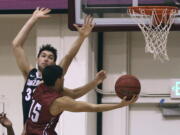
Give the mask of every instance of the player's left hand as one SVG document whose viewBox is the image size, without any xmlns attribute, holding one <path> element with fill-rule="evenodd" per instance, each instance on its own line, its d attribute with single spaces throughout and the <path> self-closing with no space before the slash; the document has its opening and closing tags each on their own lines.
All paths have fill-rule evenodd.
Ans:
<svg viewBox="0 0 180 135">
<path fill-rule="evenodd" d="M 81 27 L 76 24 L 74 24 L 75 29 L 76 28 L 80 35 L 81 36 L 85 38 L 86 37 L 90 35 L 88 34 L 90 34 L 92 30 L 95 25 L 94 23 L 93 25 L 93 18 L 89 15 L 87 15 L 84 20 L 84 25 L 83 23 L 82 27 Z"/>
<path fill-rule="evenodd" d="M 105 78 L 106 80 L 107 75 L 106 77 L 106 72 L 103 70 L 99 71 L 96 75 L 96 79 L 98 84 L 102 83 L 104 80 Z"/>
</svg>

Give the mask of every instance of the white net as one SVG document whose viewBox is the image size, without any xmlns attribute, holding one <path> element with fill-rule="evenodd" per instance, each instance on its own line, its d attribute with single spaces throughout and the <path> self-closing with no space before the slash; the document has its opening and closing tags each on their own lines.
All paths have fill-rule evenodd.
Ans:
<svg viewBox="0 0 180 135">
<path fill-rule="evenodd" d="M 147 9 L 145 9 L 141 8 L 143 9 L 138 9 L 138 13 L 132 9 L 129 9 L 129 13 L 132 18 L 133 18 L 140 28 L 145 38 L 145 44 L 146 42 L 145 48 L 145 52 L 153 54 L 154 59 L 159 60 L 162 62 L 165 60 L 169 60 L 169 57 L 168 57 L 166 45 L 167 45 L 167 39 L 169 32 L 170 29 L 174 21 L 175 16 L 177 11 L 172 9 L 170 10 L 165 8 L 160 12 L 163 14 L 159 15 L 159 11 L 156 9 L 151 9 L 150 16 L 148 11 L 148 15 L 147 13 Z"/>
</svg>

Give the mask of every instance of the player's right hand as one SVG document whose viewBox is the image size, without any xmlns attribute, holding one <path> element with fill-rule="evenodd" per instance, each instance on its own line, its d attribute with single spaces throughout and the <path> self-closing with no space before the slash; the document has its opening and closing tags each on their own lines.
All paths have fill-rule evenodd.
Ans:
<svg viewBox="0 0 180 135">
<path fill-rule="evenodd" d="M 51 16 L 46 14 L 50 13 L 51 9 L 47 8 L 41 8 L 37 7 L 35 11 L 33 13 L 32 17 L 36 19 L 41 18 L 46 18 Z"/>
<path fill-rule="evenodd" d="M 137 100 L 139 95 L 135 95 L 130 99 L 132 100 L 127 100 L 126 97 L 127 99 L 126 95 L 121 102 L 124 106 L 126 106 L 130 104 L 135 103 Z"/>
</svg>

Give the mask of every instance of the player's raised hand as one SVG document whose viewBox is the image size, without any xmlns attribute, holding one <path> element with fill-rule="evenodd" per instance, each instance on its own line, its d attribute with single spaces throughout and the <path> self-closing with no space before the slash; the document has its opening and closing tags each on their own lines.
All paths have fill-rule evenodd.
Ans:
<svg viewBox="0 0 180 135">
<path fill-rule="evenodd" d="M 96 75 L 96 78 L 94 79 L 96 79 L 98 84 L 102 83 L 104 80 L 105 78 L 106 80 L 107 75 L 106 77 L 106 72 L 103 70 L 99 71 Z"/>
<path fill-rule="evenodd" d="M 76 28 L 80 35 L 81 36 L 86 37 L 90 35 L 88 34 L 90 34 L 92 30 L 95 25 L 94 23 L 93 25 L 93 18 L 89 15 L 87 15 L 84 20 L 84 24 L 81 26 L 83 27 L 81 27 L 76 24 L 74 24 L 75 29 Z"/>
<path fill-rule="evenodd" d="M 32 17 L 37 18 L 35 19 L 42 18 L 46 18 L 51 16 L 47 14 L 50 13 L 51 9 L 47 8 L 41 8 L 37 7 L 35 11 L 33 13 Z"/>
</svg>

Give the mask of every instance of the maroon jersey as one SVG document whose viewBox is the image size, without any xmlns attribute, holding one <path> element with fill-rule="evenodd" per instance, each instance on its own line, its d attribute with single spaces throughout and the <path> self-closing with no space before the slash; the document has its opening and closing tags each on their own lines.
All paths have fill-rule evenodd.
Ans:
<svg viewBox="0 0 180 135">
<path fill-rule="evenodd" d="M 50 114 L 49 110 L 50 106 L 56 98 L 63 96 L 56 91 L 51 88 L 51 89 L 44 85 L 45 84 L 40 84 L 36 89 L 33 95 L 32 100 L 33 98 L 32 102 L 28 117 L 29 117 L 26 123 L 26 135 L 56 135 L 55 128 L 57 123 L 59 119 L 60 113 L 58 116 L 54 116 Z"/>
</svg>

